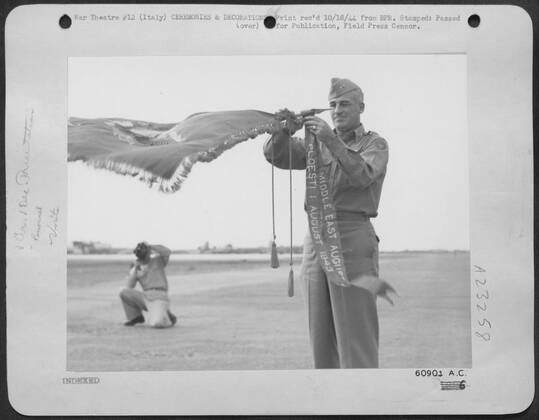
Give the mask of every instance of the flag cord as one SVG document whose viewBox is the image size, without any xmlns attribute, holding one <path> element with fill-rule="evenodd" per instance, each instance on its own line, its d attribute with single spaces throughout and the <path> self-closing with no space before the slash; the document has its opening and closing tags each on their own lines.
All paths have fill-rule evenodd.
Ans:
<svg viewBox="0 0 539 420">
<path fill-rule="evenodd" d="M 274 174 L 275 170 L 274 163 L 274 139 L 272 135 L 271 140 L 271 187 L 272 195 L 271 193 L 272 203 L 272 232 L 274 242 L 276 240 L 275 225 L 275 187 Z"/>
<path fill-rule="evenodd" d="M 293 265 L 292 250 L 293 236 L 292 225 L 293 227 L 292 214 L 292 138 L 290 138 L 289 143 L 289 208 L 290 230 L 290 261 L 289 263 L 291 268 Z"/>
<path fill-rule="evenodd" d="M 288 296 L 291 297 L 294 295 L 294 286 L 293 263 L 293 228 L 292 205 L 293 207 L 292 198 L 292 137 L 290 137 L 288 146 L 289 162 L 289 208 L 290 230 L 290 259 L 289 263 L 290 267 L 288 282 Z"/>
<path fill-rule="evenodd" d="M 275 193 L 274 170 L 274 139 L 272 135 L 271 140 L 271 167 L 272 165 L 271 174 L 271 187 L 272 209 L 272 233 L 273 237 L 271 243 L 271 249 L 270 266 L 273 268 L 279 268 L 279 262 L 277 248 L 275 240 L 276 240 L 275 225 Z"/>
</svg>

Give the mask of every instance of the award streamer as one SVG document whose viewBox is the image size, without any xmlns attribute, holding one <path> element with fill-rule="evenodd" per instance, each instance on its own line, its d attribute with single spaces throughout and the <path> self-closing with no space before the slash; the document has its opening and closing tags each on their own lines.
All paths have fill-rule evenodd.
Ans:
<svg viewBox="0 0 539 420">
<path fill-rule="evenodd" d="M 305 141 L 307 163 L 306 170 L 306 202 L 309 228 L 316 252 L 322 267 L 330 281 L 341 286 L 347 286 L 351 284 L 347 277 L 342 250 L 340 236 L 337 226 L 337 217 L 329 181 L 329 176 L 331 165 L 321 165 L 319 142 L 312 133 L 306 130 Z"/>
</svg>

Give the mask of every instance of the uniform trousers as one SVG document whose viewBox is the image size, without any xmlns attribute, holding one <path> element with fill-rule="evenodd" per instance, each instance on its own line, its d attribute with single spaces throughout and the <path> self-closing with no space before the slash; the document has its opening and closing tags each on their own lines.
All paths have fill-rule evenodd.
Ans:
<svg viewBox="0 0 539 420">
<path fill-rule="evenodd" d="M 145 321 L 151 326 L 157 328 L 164 328 L 172 326 L 172 322 L 168 314 L 169 306 L 169 301 L 167 292 L 160 290 L 150 290 L 142 292 L 131 288 L 123 288 L 120 292 L 120 297 L 126 316 L 127 320 L 132 320 L 142 315 L 144 310 L 146 312 Z"/>
<path fill-rule="evenodd" d="M 307 310 L 310 338 L 315 368 L 378 368 L 378 358 L 379 327 L 375 295 L 366 289 L 355 286 L 342 287 L 329 282 L 318 260 L 311 235 L 307 234 L 305 239 L 302 271 L 303 289 Z M 357 278 L 363 275 L 378 276 L 378 242 L 370 221 L 363 222 L 346 222 L 338 223 L 346 269 L 349 279 Z"/>
</svg>

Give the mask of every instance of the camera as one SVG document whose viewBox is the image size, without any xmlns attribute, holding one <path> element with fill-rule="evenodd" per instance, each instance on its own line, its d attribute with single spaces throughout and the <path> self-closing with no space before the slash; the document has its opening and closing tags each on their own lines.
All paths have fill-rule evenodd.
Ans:
<svg viewBox="0 0 539 420">
<path fill-rule="evenodd" d="M 137 259 L 142 260 L 144 260 L 148 255 L 150 251 L 150 247 L 144 242 L 139 242 L 133 252 L 137 258 Z"/>
</svg>

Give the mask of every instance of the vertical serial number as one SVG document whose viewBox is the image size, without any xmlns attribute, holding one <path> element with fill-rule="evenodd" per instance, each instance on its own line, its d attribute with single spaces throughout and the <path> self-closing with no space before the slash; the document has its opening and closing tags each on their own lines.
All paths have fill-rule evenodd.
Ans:
<svg viewBox="0 0 539 420">
<path fill-rule="evenodd" d="M 490 296 L 487 281 L 486 270 L 478 265 L 474 265 L 473 274 L 473 294 L 472 299 L 474 300 L 477 319 L 475 326 L 475 335 L 480 341 L 489 342 L 492 338 L 491 333 L 492 325 L 488 317 L 488 308 Z"/>
</svg>

